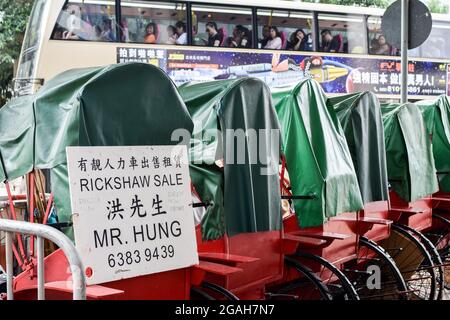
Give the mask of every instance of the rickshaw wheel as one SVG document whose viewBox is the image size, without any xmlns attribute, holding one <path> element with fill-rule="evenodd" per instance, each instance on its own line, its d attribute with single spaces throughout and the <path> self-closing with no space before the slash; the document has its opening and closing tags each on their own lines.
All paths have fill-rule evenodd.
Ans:
<svg viewBox="0 0 450 320">
<path fill-rule="evenodd" d="M 355 288 L 352 284 L 348 278 L 344 273 L 331 263 L 325 259 L 319 256 L 312 254 L 308 253 L 298 252 L 295 256 L 299 258 L 301 263 L 304 260 L 308 261 L 320 266 L 320 272 L 315 273 L 318 278 L 322 280 L 322 281 L 328 288 L 332 297 L 332 300 L 360 300 L 359 296 Z"/>
<path fill-rule="evenodd" d="M 332 300 L 332 296 L 329 289 L 317 275 L 308 268 L 300 263 L 294 257 L 285 257 L 285 275 L 290 280 L 274 288 L 269 295 L 270 298 L 276 300 Z"/>
<path fill-rule="evenodd" d="M 438 280 L 434 268 L 433 259 L 423 243 L 415 236 L 410 232 L 401 226 L 396 224 L 392 225 L 390 237 L 380 242 L 380 244 L 392 258 L 400 271 L 410 293 L 410 300 L 434 300 L 436 293 L 436 289 L 438 285 Z"/>
<path fill-rule="evenodd" d="M 423 243 L 430 255 L 432 259 L 434 265 L 433 271 L 436 276 L 436 286 L 435 293 L 436 291 L 435 298 L 437 300 L 441 300 L 443 295 L 444 287 L 444 272 L 443 263 L 440 255 L 435 245 L 422 233 L 414 229 L 407 226 L 401 225 L 401 227 L 405 229 L 415 236 Z"/>
<path fill-rule="evenodd" d="M 400 271 L 391 256 L 380 246 L 371 240 L 364 237 L 360 237 L 358 255 L 356 259 L 349 262 L 345 265 L 347 271 L 346 274 L 356 288 L 361 300 L 408 300 L 407 287 Z M 380 269 L 381 282 L 378 289 L 376 288 L 370 289 L 367 283 L 372 273 L 368 273 L 368 267 L 376 266 Z"/>
<path fill-rule="evenodd" d="M 235 301 L 240 299 L 230 291 L 216 284 L 204 281 L 200 285 L 200 287 L 191 287 L 191 299 L 198 300 L 196 299 L 203 300 L 228 300 Z"/>
<path fill-rule="evenodd" d="M 448 290 L 450 290 L 450 221 L 438 214 L 433 214 L 433 220 L 436 220 L 444 226 L 437 230 L 432 230 L 424 235 L 433 243 L 437 250 L 444 265 L 443 268 L 444 275 L 443 277 L 444 287 Z"/>
</svg>

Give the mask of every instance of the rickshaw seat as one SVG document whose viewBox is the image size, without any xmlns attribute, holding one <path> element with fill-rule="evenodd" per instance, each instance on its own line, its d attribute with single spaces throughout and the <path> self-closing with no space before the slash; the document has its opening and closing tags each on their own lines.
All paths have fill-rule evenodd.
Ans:
<svg viewBox="0 0 450 320">
<path fill-rule="evenodd" d="M 222 276 L 227 276 L 233 274 L 238 273 L 243 271 L 243 269 L 222 264 L 206 261 L 200 260 L 198 265 L 195 265 L 194 268 L 199 269 L 206 272 Z"/>
<path fill-rule="evenodd" d="M 450 196 L 449 198 L 445 197 L 432 197 L 432 201 L 433 200 L 437 201 L 450 202 Z"/>
<path fill-rule="evenodd" d="M 315 238 L 322 239 L 330 241 L 335 240 L 344 240 L 349 238 L 353 236 L 351 235 L 332 232 L 323 231 L 309 230 L 300 230 L 290 233 L 297 236 L 302 236 L 311 238 Z"/>
<path fill-rule="evenodd" d="M 367 223 L 372 224 L 385 225 L 389 225 L 393 223 L 393 221 L 391 220 L 379 218 L 367 217 L 362 217 L 358 218 L 354 217 L 336 217 L 331 219 L 331 220 L 344 221 L 350 221 Z"/>
<path fill-rule="evenodd" d="M 125 291 L 98 285 L 91 285 L 86 287 L 86 297 L 92 299 L 110 299 L 123 294 Z M 72 286 L 71 281 L 56 281 L 52 282 L 45 283 L 45 289 L 50 290 L 66 292 L 72 292 Z"/>
<path fill-rule="evenodd" d="M 225 253 L 213 252 L 199 252 L 199 259 L 203 261 L 218 262 L 218 263 L 229 264 L 235 266 L 242 263 L 247 263 L 254 262 L 260 260 L 259 258 L 230 254 Z"/>
<path fill-rule="evenodd" d="M 407 208 L 391 208 L 390 211 L 404 213 L 408 215 L 420 214 L 425 212 L 425 209 L 421 208 L 418 208 L 411 207 Z"/>
<path fill-rule="evenodd" d="M 284 241 L 285 245 L 289 245 L 290 242 L 293 242 L 297 243 L 303 247 L 319 247 L 324 245 L 328 242 L 326 240 L 308 237 L 302 236 L 298 236 L 291 234 L 285 234 L 283 238 L 283 243 Z"/>
</svg>

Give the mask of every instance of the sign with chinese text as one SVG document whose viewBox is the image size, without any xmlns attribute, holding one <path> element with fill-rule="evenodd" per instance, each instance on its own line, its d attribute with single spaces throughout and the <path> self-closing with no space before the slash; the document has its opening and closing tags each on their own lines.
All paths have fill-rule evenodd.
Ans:
<svg viewBox="0 0 450 320">
<path fill-rule="evenodd" d="M 198 258 L 190 186 L 186 146 L 125 146 L 121 147 L 67 147 L 67 156 L 75 241 L 85 269 L 88 284 L 97 284 L 191 266 L 198 263 Z"/>
</svg>

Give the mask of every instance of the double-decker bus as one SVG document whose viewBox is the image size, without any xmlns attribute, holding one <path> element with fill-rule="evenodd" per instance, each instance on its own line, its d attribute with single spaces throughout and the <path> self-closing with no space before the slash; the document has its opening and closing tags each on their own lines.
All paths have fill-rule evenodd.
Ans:
<svg viewBox="0 0 450 320">
<path fill-rule="evenodd" d="M 67 69 L 137 61 L 160 66 L 178 84 L 190 81 L 205 81 L 250 76 L 262 79 L 271 87 L 288 86 L 310 76 L 320 82 L 327 93 L 335 95 L 364 90 L 374 91 L 383 99 L 398 99 L 400 92 L 400 66 L 399 49 L 388 42 L 381 29 L 381 18 L 384 11 L 380 9 L 285 1 L 238 0 L 168 1 L 116 0 L 36 0 L 25 36 L 16 79 L 16 87 L 20 95 L 33 92 L 43 83 L 55 75 Z M 409 51 L 411 60 L 408 66 L 408 90 L 410 99 L 422 99 L 448 93 L 450 50 L 450 15 L 433 14 L 433 27 L 429 37 L 420 47 Z"/>
</svg>

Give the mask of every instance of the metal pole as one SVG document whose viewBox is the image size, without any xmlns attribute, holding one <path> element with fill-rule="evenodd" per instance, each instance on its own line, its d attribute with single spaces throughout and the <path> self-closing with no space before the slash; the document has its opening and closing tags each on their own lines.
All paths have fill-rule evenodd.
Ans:
<svg viewBox="0 0 450 320">
<path fill-rule="evenodd" d="M 401 49 L 401 103 L 406 103 L 408 100 L 407 84 L 408 78 L 408 50 L 409 28 L 409 0 L 401 0 Z"/>
<path fill-rule="evenodd" d="M 12 236 L 13 236 L 11 232 L 6 232 L 6 244 L 5 242 L 6 248 L 6 263 L 7 285 L 7 300 L 13 300 L 13 265 L 12 244 Z"/>
<path fill-rule="evenodd" d="M 45 300 L 45 286 L 44 265 L 44 238 L 43 238 L 39 236 L 37 238 L 37 269 L 38 275 L 37 273 L 38 285 L 38 300 Z"/>
</svg>

